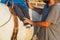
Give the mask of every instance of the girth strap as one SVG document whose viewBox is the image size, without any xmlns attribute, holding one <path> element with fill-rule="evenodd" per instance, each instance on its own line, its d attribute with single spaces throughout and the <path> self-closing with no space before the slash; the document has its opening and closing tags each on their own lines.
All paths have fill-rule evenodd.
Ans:
<svg viewBox="0 0 60 40">
<path fill-rule="evenodd" d="M 18 28 L 18 21 L 15 10 L 13 9 L 12 8 L 12 12 L 14 16 L 14 26 L 13 33 L 11 39 L 12 40 L 17 40 Z"/>
</svg>

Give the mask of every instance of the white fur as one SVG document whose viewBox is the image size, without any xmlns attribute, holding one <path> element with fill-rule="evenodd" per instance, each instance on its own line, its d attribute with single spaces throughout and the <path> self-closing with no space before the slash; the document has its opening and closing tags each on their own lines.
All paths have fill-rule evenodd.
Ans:
<svg viewBox="0 0 60 40">
<path fill-rule="evenodd" d="M 18 35 L 17 40 L 31 40 L 32 37 L 34 32 L 34 27 L 28 28 L 27 28 L 24 26 L 23 25 L 22 21 L 19 20 L 19 17 L 18 20 L 19 21 L 18 24 L 19 25 L 18 29 L 18 33 L 17 37 Z M 11 38 L 13 31 L 14 25 L 14 21 L 13 14 L 9 22 L 3 26 L 1 27 L 0 28 L 0 40 L 11 40 Z M 4 24 L 10 17 L 11 14 L 8 7 L 5 5 L 0 3 L 0 25 Z"/>
</svg>

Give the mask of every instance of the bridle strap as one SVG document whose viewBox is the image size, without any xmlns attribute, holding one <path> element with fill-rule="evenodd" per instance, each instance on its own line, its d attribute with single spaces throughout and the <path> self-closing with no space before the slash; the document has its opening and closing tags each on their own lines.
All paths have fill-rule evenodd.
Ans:
<svg viewBox="0 0 60 40">
<path fill-rule="evenodd" d="M 14 6 L 14 0 L 12 0 L 12 5 L 11 7 L 13 10 Z M 8 4 L 9 0 L 7 0 L 6 4 L 8 7 Z"/>
<path fill-rule="evenodd" d="M 14 9 L 14 0 L 12 0 L 12 6 L 10 7 L 9 8 L 11 12 L 12 14 L 13 12 L 14 20 L 14 26 L 13 33 L 11 39 L 12 40 L 17 40 L 18 28 L 18 20 L 16 15 L 16 11 Z M 6 5 L 8 5 L 9 0 L 7 0 Z"/>
<path fill-rule="evenodd" d="M 18 28 L 18 20 L 16 15 L 14 13 L 14 28 L 13 33 L 11 39 L 12 40 L 17 40 Z"/>
<path fill-rule="evenodd" d="M 5 26 L 11 19 L 12 15 L 11 13 L 10 17 L 4 24 L 0 25 L 0 27 Z"/>
</svg>

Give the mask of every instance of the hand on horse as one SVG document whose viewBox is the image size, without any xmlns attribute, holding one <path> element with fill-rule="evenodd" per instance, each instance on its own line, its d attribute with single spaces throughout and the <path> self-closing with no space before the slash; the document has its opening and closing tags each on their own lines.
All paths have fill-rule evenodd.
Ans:
<svg viewBox="0 0 60 40">
<path fill-rule="evenodd" d="M 25 19 L 24 22 L 24 23 L 28 23 L 32 25 L 33 24 L 32 20 L 31 20 L 27 18 L 23 18 Z"/>
</svg>

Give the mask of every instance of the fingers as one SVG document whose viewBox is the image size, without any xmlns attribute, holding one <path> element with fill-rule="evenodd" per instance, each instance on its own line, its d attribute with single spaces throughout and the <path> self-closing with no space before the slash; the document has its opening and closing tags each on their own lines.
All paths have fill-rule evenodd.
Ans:
<svg viewBox="0 0 60 40">
<path fill-rule="evenodd" d="M 29 23 L 30 20 L 27 18 L 23 18 L 25 19 L 24 22 L 25 23 Z"/>
<path fill-rule="evenodd" d="M 23 17 L 25 18 L 23 19 L 29 19 L 27 18 Z"/>
<path fill-rule="evenodd" d="M 24 22 L 25 23 L 27 23 L 32 24 L 32 20 L 31 20 L 27 18 L 23 18 L 25 19 Z"/>
</svg>

